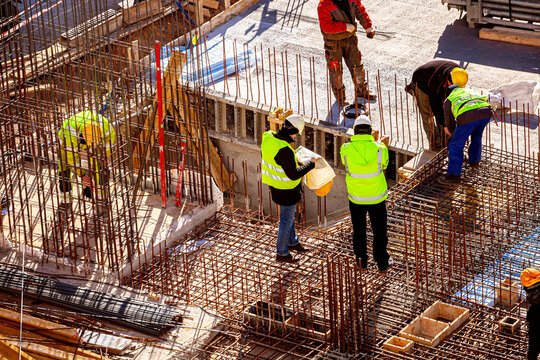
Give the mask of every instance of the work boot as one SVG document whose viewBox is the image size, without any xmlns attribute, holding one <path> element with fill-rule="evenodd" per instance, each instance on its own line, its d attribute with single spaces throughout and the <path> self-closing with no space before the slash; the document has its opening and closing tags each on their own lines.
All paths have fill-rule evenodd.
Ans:
<svg viewBox="0 0 540 360">
<path fill-rule="evenodd" d="M 299 261 L 299 259 L 294 257 L 290 254 L 289 254 L 286 256 L 282 256 L 278 254 L 276 254 L 276 261 L 282 263 L 295 263 Z"/>
<path fill-rule="evenodd" d="M 375 100 L 377 99 L 377 95 L 373 94 L 371 94 L 367 89 L 363 91 L 359 91 L 357 94 L 357 98 L 361 98 L 367 100 L 365 101 Z"/>
<path fill-rule="evenodd" d="M 461 176 L 459 175 L 444 175 L 440 177 L 439 176 L 438 181 L 439 183 L 444 185 L 455 186 L 459 185 Z"/>
<path fill-rule="evenodd" d="M 388 260 L 387 265 L 385 268 L 381 268 L 379 267 L 378 275 L 383 275 L 387 273 L 388 269 L 394 265 L 393 259 L 391 257 Z"/>
<path fill-rule="evenodd" d="M 480 162 L 482 161 L 479 161 L 475 162 L 469 162 L 469 164 L 471 168 L 477 170 L 475 169 L 479 169 L 480 165 Z"/>
<path fill-rule="evenodd" d="M 299 242 L 299 244 L 293 246 L 289 246 L 288 249 L 291 250 L 295 251 L 299 253 L 305 253 L 310 251 L 312 250 L 303 246 Z"/>
</svg>

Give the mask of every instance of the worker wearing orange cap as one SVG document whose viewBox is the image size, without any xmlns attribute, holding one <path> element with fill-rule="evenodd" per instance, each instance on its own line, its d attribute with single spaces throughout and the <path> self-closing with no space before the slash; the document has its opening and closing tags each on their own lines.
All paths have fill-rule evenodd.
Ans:
<svg viewBox="0 0 540 360">
<path fill-rule="evenodd" d="M 387 143 L 379 142 L 374 138 L 370 119 L 364 115 L 360 115 L 355 121 L 353 127 L 355 135 L 351 137 L 351 142 L 342 145 L 340 152 L 342 162 L 346 170 L 346 184 L 348 193 L 350 214 L 353 228 L 353 246 L 356 259 L 362 271 L 367 270 L 368 261 L 366 231 L 366 214 L 369 214 L 373 235 L 373 256 L 378 266 L 379 274 L 384 274 L 393 263 L 386 249 L 388 240 L 387 235 L 387 213 L 385 200 L 388 192 L 387 184 L 384 172 L 389 162 Z"/>
<path fill-rule="evenodd" d="M 521 274 L 521 283 L 527 295 L 527 300 L 530 305 L 527 314 L 527 320 L 529 324 L 529 344 L 527 356 L 527 360 L 537 360 L 538 356 L 540 353 L 540 271 L 534 268 L 525 268 Z"/>
</svg>

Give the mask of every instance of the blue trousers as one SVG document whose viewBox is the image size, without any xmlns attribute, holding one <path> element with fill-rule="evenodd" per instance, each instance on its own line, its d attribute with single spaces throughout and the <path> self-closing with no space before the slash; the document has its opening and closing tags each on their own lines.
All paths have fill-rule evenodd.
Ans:
<svg viewBox="0 0 540 360">
<path fill-rule="evenodd" d="M 469 159 L 470 162 L 477 162 L 481 160 L 482 135 L 485 128 L 489 122 L 490 118 L 475 121 L 471 123 L 457 126 L 449 141 L 448 148 L 448 153 L 449 161 L 447 175 L 461 175 L 463 160 L 463 151 L 466 142 L 470 135 L 471 139 L 468 151 Z"/>
<path fill-rule="evenodd" d="M 276 246 L 278 255 L 285 256 L 289 255 L 288 247 L 293 246 L 299 244 L 299 240 L 295 232 L 295 219 L 296 205 L 286 206 L 280 205 L 280 214 L 279 227 L 277 237 L 277 241 Z"/>
</svg>

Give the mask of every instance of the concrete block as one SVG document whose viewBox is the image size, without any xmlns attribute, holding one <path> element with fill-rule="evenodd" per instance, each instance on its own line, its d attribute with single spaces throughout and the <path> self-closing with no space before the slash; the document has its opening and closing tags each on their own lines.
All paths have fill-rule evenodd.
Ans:
<svg viewBox="0 0 540 360">
<path fill-rule="evenodd" d="M 503 306 L 510 307 L 517 303 L 518 303 L 520 295 L 519 294 L 519 283 L 510 279 L 505 279 L 499 283 L 495 288 L 496 292 L 496 304 Z"/>
<path fill-rule="evenodd" d="M 448 304 L 438 301 L 437 301 L 423 312 L 421 316 L 442 322 L 448 323 L 449 327 L 449 334 L 456 330 L 469 319 L 469 309 Z"/>
<path fill-rule="evenodd" d="M 432 319 L 419 316 L 403 329 L 399 332 L 399 336 L 427 346 L 437 346 L 449 333 L 449 324 Z"/>
<path fill-rule="evenodd" d="M 411 353 L 413 350 L 414 342 L 408 339 L 396 336 L 392 336 L 387 340 L 383 343 L 383 348 L 390 351 L 397 353 Z"/>
<path fill-rule="evenodd" d="M 507 316 L 500 320 L 498 324 L 500 333 L 509 334 L 513 334 L 520 329 L 521 325 L 521 321 L 519 319 L 511 317 L 512 316 Z"/>
</svg>

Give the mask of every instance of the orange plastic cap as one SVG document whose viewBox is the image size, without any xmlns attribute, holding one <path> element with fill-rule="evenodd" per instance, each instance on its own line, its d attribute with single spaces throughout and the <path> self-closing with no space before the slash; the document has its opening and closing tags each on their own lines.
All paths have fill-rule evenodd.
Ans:
<svg viewBox="0 0 540 360">
<path fill-rule="evenodd" d="M 540 271 L 534 268 L 527 268 L 522 271 L 521 276 L 521 285 L 524 287 L 528 288 L 538 283 L 540 283 Z"/>
<path fill-rule="evenodd" d="M 314 190 L 314 191 L 317 195 L 321 197 L 327 195 L 330 191 L 332 187 L 333 183 L 333 180 L 330 180 L 330 181 L 321 187 L 317 189 Z"/>
</svg>

